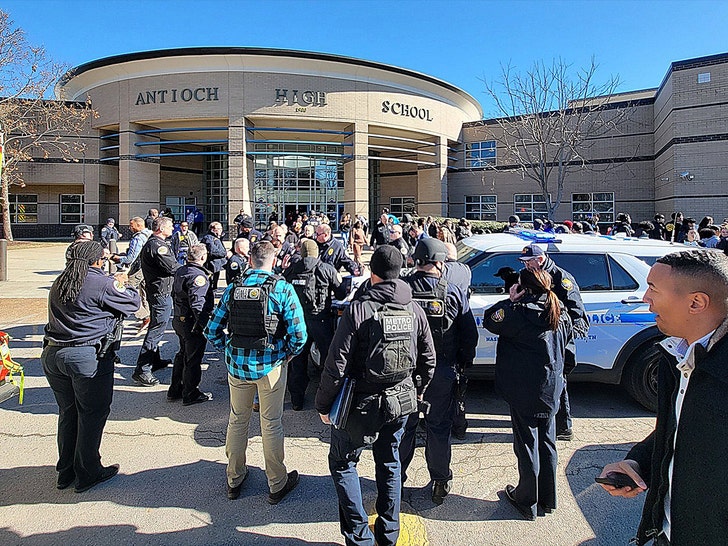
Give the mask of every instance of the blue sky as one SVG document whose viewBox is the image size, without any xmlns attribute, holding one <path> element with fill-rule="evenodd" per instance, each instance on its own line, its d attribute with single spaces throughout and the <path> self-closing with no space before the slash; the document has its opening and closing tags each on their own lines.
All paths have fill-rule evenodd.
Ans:
<svg viewBox="0 0 728 546">
<path fill-rule="evenodd" d="M 257 0 L 126 0 L 4 0 L 1 6 L 27 34 L 31 43 L 42 44 L 55 59 L 73 66 L 102 57 L 142 50 L 197 46 L 252 46 L 316 51 L 367 59 L 427 73 L 463 88 L 483 104 L 486 116 L 492 112 L 484 94 L 482 80 L 497 77 L 501 64 L 509 63 L 523 71 L 538 59 L 549 62 L 558 56 L 578 67 L 587 65 L 594 55 L 603 81 L 614 73 L 623 81 L 620 92 L 658 86 L 672 61 L 728 52 L 728 2 L 697 0 L 680 1 L 592 1 L 380 0 Z"/>
</svg>

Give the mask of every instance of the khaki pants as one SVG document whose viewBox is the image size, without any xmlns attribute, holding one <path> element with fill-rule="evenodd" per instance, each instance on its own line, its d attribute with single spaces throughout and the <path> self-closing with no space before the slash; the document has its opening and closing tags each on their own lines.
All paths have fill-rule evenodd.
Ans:
<svg viewBox="0 0 728 546">
<path fill-rule="evenodd" d="M 139 309 L 135 314 L 137 319 L 142 320 L 150 316 L 150 311 L 146 296 L 145 283 L 141 269 L 129 276 L 129 285 L 137 290 L 141 299 L 141 305 Z"/>
<path fill-rule="evenodd" d="M 259 399 L 262 442 L 266 473 L 271 494 L 282 490 L 287 480 L 287 472 L 284 462 L 284 435 L 282 423 L 282 417 L 287 378 L 287 363 L 274 368 L 268 375 L 254 381 L 247 381 L 228 375 L 231 408 L 227 430 L 226 447 L 226 455 L 229 460 L 226 473 L 229 487 L 237 487 L 247 475 L 246 452 L 248 441 L 249 426 L 254 398 L 257 391 Z"/>
</svg>

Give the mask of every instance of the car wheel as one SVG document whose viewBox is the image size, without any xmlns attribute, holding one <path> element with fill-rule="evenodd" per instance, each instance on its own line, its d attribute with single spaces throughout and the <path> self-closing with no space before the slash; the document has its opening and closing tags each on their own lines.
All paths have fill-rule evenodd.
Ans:
<svg viewBox="0 0 728 546">
<path fill-rule="evenodd" d="M 641 346 L 633 352 L 628 361 L 622 380 L 622 384 L 632 398 L 648 410 L 657 412 L 657 386 L 658 364 L 661 357 L 660 351 L 657 346 L 657 341 L 653 341 Z"/>
</svg>

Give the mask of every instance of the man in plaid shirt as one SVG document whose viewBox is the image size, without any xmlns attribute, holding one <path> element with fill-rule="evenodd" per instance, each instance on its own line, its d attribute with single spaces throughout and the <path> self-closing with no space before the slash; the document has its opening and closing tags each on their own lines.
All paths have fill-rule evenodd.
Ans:
<svg viewBox="0 0 728 546">
<path fill-rule="evenodd" d="M 227 431 L 226 451 L 229 461 L 227 469 L 227 495 L 231 500 L 239 497 L 242 485 L 248 474 L 246 459 L 249 425 L 254 397 L 257 391 L 260 404 L 261 431 L 266 472 L 270 491 L 268 502 L 276 505 L 298 484 L 298 471 L 287 472 L 284 462 L 284 438 L 282 419 L 288 361 L 303 349 L 307 339 L 306 327 L 302 307 L 293 287 L 282 278 L 274 277 L 272 271 L 277 251 L 270 242 L 261 242 L 252 247 L 250 254 L 251 267 L 241 279 L 227 287 L 212 315 L 205 331 L 206 338 L 219 350 L 224 350 L 228 373 L 231 409 Z M 248 310 L 266 299 L 253 300 L 265 291 L 264 283 L 271 278 L 275 281 L 267 299 L 267 320 L 277 317 L 278 325 L 275 334 L 269 332 L 260 339 L 252 339 L 249 334 L 266 321 L 264 313 L 260 311 L 260 320 Z"/>
</svg>

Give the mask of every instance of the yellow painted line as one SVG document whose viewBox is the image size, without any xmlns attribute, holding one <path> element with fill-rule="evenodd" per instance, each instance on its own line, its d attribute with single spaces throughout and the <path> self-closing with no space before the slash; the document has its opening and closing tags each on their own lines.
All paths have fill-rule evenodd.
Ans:
<svg viewBox="0 0 728 546">
<path fill-rule="evenodd" d="M 400 513 L 400 533 L 396 545 L 399 546 L 429 546 L 429 541 L 427 537 L 426 529 L 422 518 L 412 514 Z M 374 525 L 377 515 L 369 515 L 369 527 L 373 530 Z"/>
</svg>

